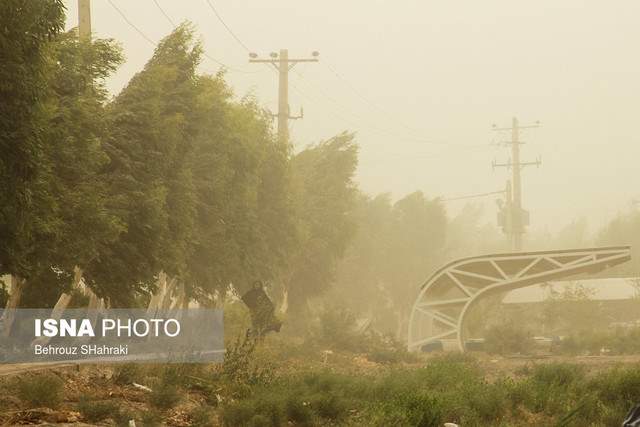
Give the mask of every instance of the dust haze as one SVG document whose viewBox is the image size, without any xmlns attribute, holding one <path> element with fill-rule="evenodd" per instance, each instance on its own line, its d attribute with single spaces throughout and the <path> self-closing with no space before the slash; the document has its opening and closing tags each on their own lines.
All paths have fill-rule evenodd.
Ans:
<svg viewBox="0 0 640 427">
<path fill-rule="evenodd" d="M 524 205 L 530 210 L 533 229 L 556 231 L 577 218 L 585 218 L 593 232 L 615 214 L 629 209 L 631 200 L 639 198 L 637 161 L 640 143 L 635 118 L 640 87 L 637 77 L 640 61 L 633 51 L 640 34 L 636 19 L 640 12 L 639 3 L 627 0 L 608 4 L 590 1 L 544 1 L 523 4 L 506 1 L 471 2 L 410 1 L 399 4 L 387 1 L 327 1 L 319 3 L 282 0 L 263 3 L 244 1 L 220 2 L 218 11 L 251 50 L 264 55 L 287 47 L 292 55 L 303 56 L 314 50 L 321 52 L 321 63 L 304 65 L 291 75 L 290 107 L 296 113 L 302 105 L 307 119 L 291 122 L 293 143 L 299 148 L 343 130 L 357 131 L 361 149 L 357 178 L 363 189 L 371 194 L 391 192 L 395 200 L 418 189 L 430 196 L 458 197 L 503 189 L 507 171 L 492 170 L 491 161 L 507 161 L 509 152 L 495 145 L 504 138 L 491 132 L 491 125 L 507 126 L 515 115 L 525 124 L 540 121 L 543 128 L 524 134 L 523 160 L 543 159 L 543 167 L 524 172 Z M 204 1 L 163 2 L 162 6 L 175 22 L 194 21 L 208 53 L 214 58 L 251 74 L 230 71 L 227 76 L 239 96 L 253 92 L 263 105 L 275 110 L 277 103 L 277 80 L 273 73 L 247 63 L 247 54 L 216 20 Z M 123 44 L 127 61 L 108 82 L 112 94 L 120 90 L 151 54 L 154 47 L 129 26 L 105 0 L 93 4 L 93 28 L 97 36 L 114 37 Z M 171 25 L 150 2 L 124 2 L 119 6 L 146 35 L 157 41 L 171 31 Z M 76 2 L 68 2 L 67 28 L 77 25 Z M 494 219 L 494 200 L 480 200 L 487 221 Z M 202 69 L 215 72 L 218 65 L 204 59 Z M 448 204 L 447 209 L 456 214 L 465 202 Z M 361 100 L 362 93 L 375 107 Z M 348 81 L 337 78 L 331 69 Z"/>
<path fill-rule="evenodd" d="M 0 424 L 223 426 L 447 426 L 538 425 L 589 426 L 640 425 L 640 187 L 638 110 L 640 97 L 639 1 L 452 1 L 44 0 L 4 0 L 0 13 L 0 377 Z M 113 336 L 103 343 L 75 328 L 115 317 L 128 325 L 143 320 L 183 322 L 176 334 Z M 66 348 L 81 344 L 97 349 L 83 359 L 68 359 Z M 189 317 L 199 310 L 212 315 L 206 318 Z M 32 336 L 32 323 L 47 329 Z"/>
</svg>

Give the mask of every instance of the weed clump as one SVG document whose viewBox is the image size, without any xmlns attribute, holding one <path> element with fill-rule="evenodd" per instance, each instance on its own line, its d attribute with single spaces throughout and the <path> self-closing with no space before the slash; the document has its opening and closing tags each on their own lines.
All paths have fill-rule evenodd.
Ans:
<svg viewBox="0 0 640 427">
<path fill-rule="evenodd" d="M 180 400 L 180 393 L 178 387 L 174 385 L 170 384 L 161 383 L 153 388 L 153 389 L 149 396 L 149 400 L 151 404 L 155 407 L 159 409 L 166 410 L 172 408 L 178 404 Z"/>
<path fill-rule="evenodd" d="M 154 427 L 162 425 L 163 418 L 161 413 L 156 410 L 148 410 L 142 413 L 141 420 L 143 427 Z"/>
<path fill-rule="evenodd" d="M 202 406 L 192 410 L 189 416 L 192 426 L 197 427 L 211 427 L 215 425 L 215 417 L 213 409 L 207 406 Z"/>
<path fill-rule="evenodd" d="M 92 400 L 84 397 L 80 399 L 78 406 L 78 410 L 85 420 L 92 422 L 96 422 L 101 421 L 107 418 L 114 418 L 119 412 L 119 406 L 113 402 L 105 401 L 100 401 Z"/>
<path fill-rule="evenodd" d="M 129 385 L 135 382 L 141 382 L 144 376 L 144 370 L 140 365 L 132 363 L 128 363 L 117 367 L 114 373 L 113 378 L 114 383 L 118 385 Z"/>
<path fill-rule="evenodd" d="M 44 374 L 25 378 L 18 380 L 17 387 L 18 397 L 23 401 L 35 406 L 42 406 L 52 408 L 56 408 L 62 402 L 64 383 L 60 378 L 53 374 Z"/>
</svg>

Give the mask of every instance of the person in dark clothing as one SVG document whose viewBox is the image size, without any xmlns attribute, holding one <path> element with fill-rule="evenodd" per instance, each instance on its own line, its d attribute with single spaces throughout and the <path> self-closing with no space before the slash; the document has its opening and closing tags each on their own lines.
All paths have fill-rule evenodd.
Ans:
<svg viewBox="0 0 640 427">
<path fill-rule="evenodd" d="M 263 336 L 267 333 L 272 331 L 279 332 L 283 323 L 275 315 L 275 307 L 273 303 L 266 293 L 262 281 L 255 281 L 251 289 L 242 296 L 242 300 L 250 310 L 252 325 L 252 333 L 256 336 Z"/>
</svg>

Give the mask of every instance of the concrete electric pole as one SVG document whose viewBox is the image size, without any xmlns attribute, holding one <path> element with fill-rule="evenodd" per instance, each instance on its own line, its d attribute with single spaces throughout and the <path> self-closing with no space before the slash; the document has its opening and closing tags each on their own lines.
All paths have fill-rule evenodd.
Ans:
<svg viewBox="0 0 640 427">
<path fill-rule="evenodd" d="M 534 125 L 524 126 L 520 126 L 517 118 L 513 117 L 511 128 L 497 128 L 494 124 L 493 131 L 511 131 L 511 141 L 504 143 L 511 146 L 511 160 L 507 163 L 501 164 L 493 163 L 493 167 L 504 167 L 511 168 L 512 172 L 512 177 L 511 182 L 507 182 L 507 199 L 503 215 L 499 216 L 501 224 L 509 237 L 512 250 L 517 251 L 522 251 L 522 239 L 525 232 L 525 228 L 529 223 L 529 212 L 522 208 L 522 200 L 521 169 L 527 166 L 534 165 L 539 167 L 542 164 L 540 158 L 534 162 L 521 162 L 520 157 L 520 145 L 524 144 L 520 139 L 520 130 L 530 128 L 536 128 L 540 126 L 538 122 Z"/>
<path fill-rule="evenodd" d="M 82 41 L 91 41 L 91 13 L 90 0 L 78 0 L 78 29 L 79 39 Z"/>
<path fill-rule="evenodd" d="M 318 52 L 312 52 L 312 58 L 296 58 L 292 59 L 288 58 L 288 49 L 281 49 L 279 53 L 274 52 L 270 54 L 271 59 L 261 59 L 254 53 L 250 53 L 249 63 L 267 63 L 273 65 L 278 72 L 279 76 L 279 86 L 278 109 L 276 116 L 278 120 L 278 138 L 281 143 L 288 144 L 289 140 L 288 120 L 303 118 L 303 112 L 298 116 L 291 116 L 288 99 L 288 76 L 289 72 L 297 63 L 306 62 L 318 62 Z"/>
</svg>

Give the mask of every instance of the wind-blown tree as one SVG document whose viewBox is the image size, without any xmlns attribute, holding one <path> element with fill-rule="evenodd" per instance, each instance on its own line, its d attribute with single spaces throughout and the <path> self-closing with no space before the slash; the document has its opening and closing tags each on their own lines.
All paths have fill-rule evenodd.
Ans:
<svg viewBox="0 0 640 427">
<path fill-rule="evenodd" d="M 372 198 L 363 194 L 359 194 L 354 212 L 354 219 L 357 225 L 357 230 L 338 266 L 335 285 L 327 298 L 333 301 L 342 301 L 346 306 L 360 315 L 371 317 L 377 329 L 388 332 L 395 332 L 397 318 L 393 300 L 391 296 L 394 271 L 389 262 L 393 255 L 393 242 L 395 230 L 395 223 L 392 203 L 390 194 L 382 194 Z"/>
<path fill-rule="evenodd" d="M 344 133 L 306 149 L 292 158 L 292 182 L 297 224 L 296 234 L 297 238 L 296 247 L 292 253 L 285 282 L 292 311 L 304 311 L 307 298 L 319 295 L 328 290 L 334 279 L 338 263 L 355 231 L 355 223 L 353 213 L 357 191 L 353 178 L 357 164 L 357 147 L 352 134 Z"/>
<path fill-rule="evenodd" d="M 615 268 L 614 270 L 607 270 L 605 274 L 616 274 L 640 277 L 640 211 L 634 210 L 626 213 L 621 213 L 607 224 L 599 233 L 596 240 L 598 245 L 607 246 L 630 245 L 632 249 L 632 260 Z"/>
<path fill-rule="evenodd" d="M 447 223 L 446 215 L 443 206 L 436 200 L 428 200 L 422 192 L 415 192 L 394 203 L 395 229 L 395 237 L 392 247 L 394 256 L 390 261 L 395 271 L 391 295 L 398 312 L 399 320 L 399 335 L 405 332 L 411 308 L 420 286 L 436 268 L 440 266 L 445 259 L 442 252 L 445 243 Z"/>
<path fill-rule="evenodd" d="M 256 280 L 277 279 L 286 259 L 291 240 L 292 217 L 288 191 L 289 174 L 288 165 L 288 147 L 280 145 L 270 132 L 270 119 L 250 98 L 237 103 L 232 101 L 231 93 L 220 76 L 214 77 L 200 77 L 201 105 L 205 106 L 200 133 L 196 143 L 193 174 L 197 193 L 197 221 L 189 267 L 189 273 L 194 291 L 200 300 L 206 299 L 216 291 L 224 291 L 231 283 L 241 293 L 247 290 L 250 283 Z"/>
<path fill-rule="evenodd" d="M 0 186 L 0 269 L 2 273 L 14 276 L 13 300 L 10 305 L 17 305 L 20 297 L 23 281 L 33 275 L 40 266 L 47 264 L 53 242 L 61 224 L 55 213 L 56 202 L 50 190 L 50 175 L 52 166 L 44 148 L 44 130 L 46 126 L 46 116 L 43 106 L 47 76 L 48 47 L 50 40 L 62 30 L 64 22 L 64 7 L 60 0 L 29 1 L 25 0 L 6 0 L 0 8 L 0 117 Z"/>
<path fill-rule="evenodd" d="M 381 195 L 372 199 L 361 196 L 356 212 L 357 232 L 347 251 L 338 271 L 334 296 L 366 316 L 371 316 L 378 329 L 401 336 L 405 333 L 410 310 L 423 282 L 446 258 L 445 249 L 447 221 L 443 206 L 436 200 L 429 200 L 420 192 L 416 192 L 392 204 L 388 195 Z"/>
<path fill-rule="evenodd" d="M 147 289 L 161 270 L 173 276 L 184 274 L 187 263 L 188 244 L 193 234 L 195 206 L 195 195 L 191 171 L 194 138 L 197 134 L 197 108 L 198 90 L 196 69 L 201 57 L 202 48 L 193 38 L 193 31 L 189 25 L 183 24 L 159 43 L 152 57 L 141 72 L 135 75 L 113 102 L 109 109 L 111 133 L 107 148 L 110 160 L 107 170 L 111 189 L 111 207 L 125 228 L 116 241 L 107 248 L 87 273 L 90 280 L 99 291 L 112 297 L 112 302 L 117 305 L 130 303 L 140 290 Z"/>
<path fill-rule="evenodd" d="M 46 126 L 42 133 L 44 142 L 43 150 L 50 164 L 49 177 L 49 188 L 56 201 L 53 211 L 59 223 L 55 240 L 50 242 L 50 255 L 35 273 L 26 290 L 23 305 L 38 306 L 52 304 L 63 290 L 69 290 L 75 266 L 85 269 L 98 262 L 106 246 L 116 238 L 121 226 L 108 207 L 108 187 L 104 170 L 108 158 L 103 148 L 103 143 L 108 133 L 105 109 L 108 96 L 104 81 L 118 66 L 122 61 L 121 51 L 114 41 L 98 39 L 90 43 L 79 41 L 75 30 L 57 36 L 50 46 L 50 58 L 47 74 L 46 99 L 43 103 L 46 113 Z"/>
</svg>

